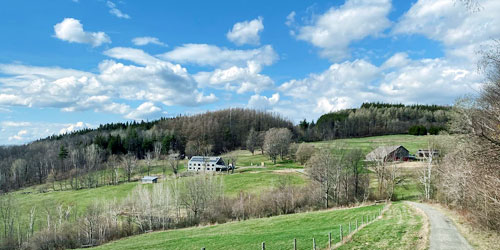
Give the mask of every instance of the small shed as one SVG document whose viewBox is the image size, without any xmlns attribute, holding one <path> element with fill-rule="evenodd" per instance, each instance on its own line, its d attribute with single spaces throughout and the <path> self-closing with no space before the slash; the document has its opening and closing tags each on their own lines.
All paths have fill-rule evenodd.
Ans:
<svg viewBox="0 0 500 250">
<path fill-rule="evenodd" d="M 144 184 L 153 183 L 157 183 L 158 179 L 158 177 L 150 176 L 144 176 L 141 180 L 142 183 Z"/>
<path fill-rule="evenodd" d="M 438 157 L 440 154 L 439 150 L 430 149 L 419 149 L 416 154 L 418 158 L 426 158 L 431 156 L 432 155 L 434 157 Z"/>
<path fill-rule="evenodd" d="M 391 161 L 407 161 L 409 158 L 409 151 L 404 147 L 400 145 L 397 145 L 393 146 L 381 146 L 377 148 L 368 154 L 366 156 L 366 160 L 369 161 L 378 161 L 383 160 L 384 162 Z"/>
</svg>

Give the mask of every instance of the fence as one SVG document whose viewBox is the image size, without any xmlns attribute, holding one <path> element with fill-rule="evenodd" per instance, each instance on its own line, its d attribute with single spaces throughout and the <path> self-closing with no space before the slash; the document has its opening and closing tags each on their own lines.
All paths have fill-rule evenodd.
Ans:
<svg viewBox="0 0 500 250">
<path fill-rule="evenodd" d="M 328 237 L 328 249 L 334 249 L 339 247 L 354 235 L 359 230 L 375 221 L 376 219 L 381 217 L 384 212 L 388 209 L 388 205 L 383 209 L 379 209 L 378 213 L 374 214 L 364 215 L 360 218 L 356 218 L 355 221 L 350 221 L 345 225 L 346 227 L 344 229 L 342 224 L 340 224 L 337 231 L 338 233 L 338 238 L 335 237 L 336 233 L 329 232 L 327 237 Z M 316 239 L 313 236 L 312 241 L 312 249 L 315 250 L 317 249 Z M 297 239 L 295 238 L 292 240 L 293 250 L 297 250 Z M 262 241 L 261 246 L 261 250 L 266 250 L 266 243 Z M 206 248 L 202 246 L 201 250 L 206 250 Z M 320 246 L 320 250 L 325 248 Z"/>
</svg>

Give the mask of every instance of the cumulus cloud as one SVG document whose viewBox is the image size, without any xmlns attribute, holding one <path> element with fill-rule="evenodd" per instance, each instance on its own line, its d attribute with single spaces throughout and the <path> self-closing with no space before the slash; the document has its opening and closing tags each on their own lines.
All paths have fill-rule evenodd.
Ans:
<svg viewBox="0 0 500 250">
<path fill-rule="evenodd" d="M 162 109 L 159 107 L 155 106 L 155 104 L 151 102 L 145 102 L 129 113 L 125 116 L 126 118 L 136 120 L 144 120 L 159 117 L 162 113 Z"/>
<path fill-rule="evenodd" d="M 54 25 L 55 38 L 56 37 L 61 40 L 70 42 L 71 43 L 83 43 L 90 44 L 94 47 L 100 46 L 104 43 L 111 43 L 109 36 L 103 32 L 90 32 L 84 31 L 83 26 L 78 19 L 71 18 L 66 18 L 61 22 Z"/>
<path fill-rule="evenodd" d="M 333 7 L 323 14 L 314 17 L 312 24 L 299 27 L 296 33 L 296 38 L 300 40 L 304 40 L 321 49 L 320 55 L 333 61 L 339 61 L 349 57 L 349 46 L 351 42 L 360 40 L 369 36 L 377 36 L 392 24 L 387 17 L 391 8 L 391 4 L 390 0 L 348 0 L 345 4 L 337 8 Z"/>
<path fill-rule="evenodd" d="M 153 44 L 163 46 L 168 46 L 164 43 L 162 42 L 158 39 L 159 38 L 146 36 L 147 37 L 137 37 L 132 39 L 132 43 L 137 46 L 144 46 L 149 44 Z"/>
<path fill-rule="evenodd" d="M 280 97 L 280 93 L 275 93 L 270 97 L 262 96 L 258 94 L 251 96 L 248 102 L 248 106 L 251 108 L 262 110 L 268 110 L 270 109 L 279 102 Z"/>
<path fill-rule="evenodd" d="M 9 145 L 22 144 L 26 143 L 42 138 L 52 135 L 56 135 L 62 133 L 71 132 L 80 129 L 93 127 L 91 124 L 82 122 L 70 123 L 61 123 L 39 122 L 15 121 L 2 121 L 0 124 L 0 144 Z"/>
<path fill-rule="evenodd" d="M 0 64 L 0 74 L 6 76 L 0 78 L 0 106 L 48 107 L 57 108 L 67 112 L 91 110 L 122 115 L 125 117 L 135 110 L 125 102 L 132 100 L 159 103 L 169 106 L 175 105 L 194 106 L 215 102 L 219 99 L 212 93 L 204 94 L 198 87 L 198 82 L 181 66 L 157 58 L 137 49 L 117 47 L 104 52 L 110 59 L 102 61 L 98 66 L 98 73 L 93 73 L 55 67 L 41 67 L 13 64 Z M 126 60 L 135 64 L 127 64 L 115 60 Z"/>
<path fill-rule="evenodd" d="M 82 129 L 91 127 L 91 125 L 87 123 L 81 122 L 81 121 L 74 124 L 65 124 L 63 128 L 59 130 L 59 134 L 71 133 L 72 132 L 77 130 L 81 130 Z"/>
<path fill-rule="evenodd" d="M 198 83 L 204 85 L 208 85 L 212 87 L 222 87 L 227 90 L 235 91 L 240 94 L 247 92 L 255 92 L 257 93 L 263 90 L 274 86 L 274 82 L 270 77 L 260 74 L 261 66 L 253 61 L 249 61 L 246 67 L 239 67 L 235 66 L 225 69 L 217 69 L 211 72 L 199 72 L 194 76 Z"/>
<path fill-rule="evenodd" d="M 278 60 L 278 55 L 270 45 L 266 45 L 256 49 L 246 50 L 233 50 L 225 48 L 221 48 L 213 45 L 203 44 L 185 44 L 159 56 L 161 58 L 179 63 L 190 63 L 205 66 L 230 67 L 231 66 L 242 66 L 246 65 L 248 61 L 253 61 L 263 65 L 270 65 Z"/>
<path fill-rule="evenodd" d="M 116 4 L 111 1 L 107 1 L 106 4 L 110 10 L 109 9 L 110 14 L 111 14 L 119 18 L 129 19 L 130 17 L 129 15 L 124 13 L 116 7 Z"/>
<path fill-rule="evenodd" d="M 500 14 L 500 1 L 488 1 L 480 2 L 483 8 L 478 12 L 473 12 L 469 11 L 462 4 L 458 4 L 452 0 L 418 0 L 402 17 L 393 30 L 393 34 L 420 34 L 434 40 L 442 42 L 445 46 L 447 55 L 474 61 L 477 55 L 476 51 L 483 45 L 492 39 L 500 36 Z"/>
<path fill-rule="evenodd" d="M 278 88 L 283 95 L 291 97 L 294 105 L 294 109 L 301 110 L 296 113 L 307 115 L 309 119 L 317 117 L 322 114 L 329 112 L 359 106 L 362 102 L 373 101 L 412 103 L 449 104 L 457 97 L 479 89 L 481 85 L 481 79 L 475 70 L 474 64 L 458 64 L 454 61 L 443 58 L 413 60 L 409 59 L 405 53 L 396 53 L 380 66 L 376 66 L 365 60 L 356 60 L 333 64 L 326 70 L 317 74 L 311 74 L 306 78 L 285 82 Z M 293 113 L 284 105 L 280 105 L 283 112 Z"/>
<path fill-rule="evenodd" d="M 393 68 L 402 67 L 407 65 L 410 61 L 410 60 L 407 53 L 403 52 L 399 52 L 401 53 L 396 53 L 383 63 L 382 68 L 386 69 Z"/>
<path fill-rule="evenodd" d="M 285 24 L 290 27 L 295 24 L 295 19 L 296 13 L 297 12 L 293 11 L 287 15 Z"/>
<path fill-rule="evenodd" d="M 263 20 L 262 16 L 257 18 L 250 21 L 245 21 L 236 23 L 233 27 L 226 35 L 228 40 L 238 45 L 250 44 L 251 45 L 260 45 L 260 32 L 264 29 Z"/>
<path fill-rule="evenodd" d="M 269 77 L 259 73 L 262 71 L 262 67 L 272 65 L 278 58 L 278 56 L 272 47 L 268 45 L 255 49 L 245 50 L 232 50 L 211 45 L 203 44 L 185 44 L 159 56 L 160 58 L 180 63 L 189 63 L 204 66 L 211 66 L 216 68 L 212 71 L 200 71 L 194 75 L 194 79 L 202 86 L 206 86 L 233 91 L 238 93 L 253 92 L 257 93 L 263 90 L 274 86 L 274 81 Z"/>
</svg>

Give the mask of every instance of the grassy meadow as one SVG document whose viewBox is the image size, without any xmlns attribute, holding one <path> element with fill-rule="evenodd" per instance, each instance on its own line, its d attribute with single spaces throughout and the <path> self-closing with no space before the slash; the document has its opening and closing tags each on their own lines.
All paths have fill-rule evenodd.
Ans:
<svg viewBox="0 0 500 250">
<path fill-rule="evenodd" d="M 423 238 L 421 233 L 424 218 L 420 214 L 416 213 L 410 205 L 404 203 L 398 202 L 393 204 L 389 210 L 384 213 L 382 219 L 378 220 L 367 226 L 355 234 L 349 242 L 338 248 L 340 249 L 426 249 L 426 243 Z"/>
<path fill-rule="evenodd" d="M 83 213 L 88 206 L 94 202 L 102 200 L 109 201 L 120 201 L 129 195 L 133 189 L 142 184 L 136 182 L 122 182 L 117 185 L 108 185 L 90 189 L 73 190 L 68 188 L 62 191 L 53 191 L 52 185 L 34 186 L 10 193 L 20 214 L 28 214 L 31 208 L 36 207 L 36 216 L 35 231 L 46 226 L 46 211 L 50 209 L 54 214 L 58 205 L 71 206 L 73 217 Z M 297 185 L 306 185 L 309 180 L 303 172 L 303 166 L 290 160 L 278 160 L 275 165 L 267 156 L 257 151 L 253 154 L 245 150 L 238 150 L 228 154 L 237 154 L 237 170 L 232 174 L 223 173 L 217 174 L 223 181 L 226 195 L 235 196 L 242 192 L 259 193 L 276 185 L 281 178 L 286 178 L 288 182 Z M 430 136 L 391 135 L 387 136 L 347 139 L 310 143 L 319 148 L 333 148 L 336 144 L 348 148 L 361 148 L 365 154 L 380 145 L 403 145 L 413 153 L 418 149 L 426 146 Z M 398 198 L 410 197 L 417 198 L 420 192 L 417 188 L 417 183 L 415 179 L 407 178 L 404 185 L 396 187 L 396 194 Z M 151 169 L 151 174 L 161 176 L 166 162 L 160 161 L 154 163 Z M 136 180 L 147 173 L 144 161 L 139 161 L 140 166 L 134 176 Z M 168 182 L 173 180 L 172 172 L 167 167 L 166 178 L 160 178 L 160 182 Z M 372 178 L 371 188 L 376 188 L 376 181 Z M 414 170 L 405 170 L 410 178 Z M 266 239 L 263 234 L 257 234 L 256 237 Z M 307 223 L 308 217 L 304 217 L 304 223 Z M 187 171 L 182 166 L 180 172 Z M 285 243 L 276 243 L 278 247 Z M 180 162 L 185 165 L 187 160 Z M 251 244 L 249 239 L 245 244 Z M 121 180 L 124 180 L 123 174 Z M 40 192 L 43 188 L 44 192 Z M 256 243 L 252 240 L 252 244 Z"/>
<path fill-rule="evenodd" d="M 156 232 L 135 236 L 103 245 L 95 249 L 103 249 L 200 249 L 204 247 L 208 249 L 260 249 L 261 243 L 265 241 L 266 249 L 291 249 L 293 245 L 293 239 L 297 238 L 297 249 L 307 249 L 312 247 L 312 238 L 315 238 L 318 249 L 325 249 L 328 245 L 328 233 L 332 232 L 334 242 L 339 242 L 339 225 L 346 229 L 350 221 L 361 220 L 362 216 L 377 214 L 384 205 L 374 205 L 356 208 L 320 211 L 278 216 L 222 224 Z"/>
</svg>

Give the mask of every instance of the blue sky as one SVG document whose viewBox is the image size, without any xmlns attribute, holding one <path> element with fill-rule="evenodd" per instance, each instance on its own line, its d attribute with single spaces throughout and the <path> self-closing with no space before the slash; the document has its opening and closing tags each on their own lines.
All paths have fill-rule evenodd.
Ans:
<svg viewBox="0 0 500 250">
<path fill-rule="evenodd" d="M 230 107 L 246 107 L 277 112 L 295 122 L 303 119 L 314 120 L 326 112 L 359 106 L 364 101 L 403 103 L 453 104 L 457 97 L 478 92 L 483 78 L 477 70 L 478 50 L 487 47 L 492 40 L 500 38 L 500 1 L 480 1 L 481 9 L 477 12 L 467 10 L 460 1 L 444 0 L 395 1 L 385 0 L 311 1 L 211 1 L 136 1 L 74 0 L 32 1 L 19 0 L 0 2 L 0 144 L 21 144 L 43 137 L 110 122 L 153 119 L 180 114 L 190 114 Z"/>
</svg>

